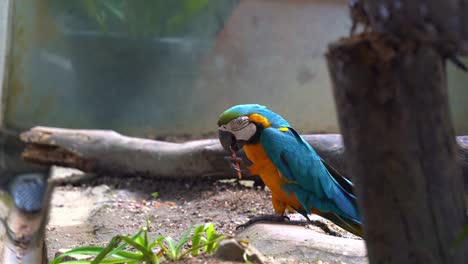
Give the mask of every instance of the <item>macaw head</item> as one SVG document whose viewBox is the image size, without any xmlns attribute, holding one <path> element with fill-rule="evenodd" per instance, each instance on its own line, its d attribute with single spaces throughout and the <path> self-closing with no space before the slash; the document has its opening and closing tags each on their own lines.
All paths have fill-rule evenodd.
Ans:
<svg viewBox="0 0 468 264">
<path fill-rule="evenodd" d="M 222 146 L 229 151 L 238 151 L 246 144 L 258 142 L 262 131 L 266 128 L 273 127 L 271 128 L 289 127 L 289 123 L 280 116 L 264 106 L 256 104 L 247 104 L 243 105 L 238 105 L 228 109 L 221 114 L 218 120 L 219 139 Z"/>
</svg>

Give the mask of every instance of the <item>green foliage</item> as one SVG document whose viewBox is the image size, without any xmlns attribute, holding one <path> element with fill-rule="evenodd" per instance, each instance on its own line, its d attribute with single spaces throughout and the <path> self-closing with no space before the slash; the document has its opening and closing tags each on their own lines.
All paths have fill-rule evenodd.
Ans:
<svg viewBox="0 0 468 264">
<path fill-rule="evenodd" d="M 200 249 L 205 253 L 210 254 L 216 252 L 218 245 L 219 238 L 224 236 L 217 233 L 216 229 L 212 223 L 207 223 L 207 224 L 199 226 L 195 229 L 192 238 L 192 247 L 191 254 L 196 257 L 199 253 Z"/>
<path fill-rule="evenodd" d="M 196 227 L 193 233 L 194 225 L 191 225 L 181 236 L 176 243 L 173 238 L 166 236 L 160 236 L 151 242 L 148 238 L 148 234 L 150 227 L 149 221 L 147 221 L 147 226 L 142 228 L 132 237 L 117 235 L 113 237 L 106 247 L 90 246 L 78 247 L 64 253 L 53 260 L 51 264 L 65 263 L 72 264 L 82 264 L 86 263 L 90 264 L 107 263 L 124 263 L 135 264 L 139 263 L 158 264 L 161 257 L 173 261 L 181 259 L 189 254 L 196 256 L 201 253 L 206 254 L 210 254 L 215 252 L 218 246 L 219 241 L 225 238 L 222 234 L 218 234 L 213 224 L 209 223 Z M 97 256 L 91 261 L 82 260 L 78 261 L 68 261 L 62 262 L 63 257 L 71 255 L 82 255 Z M 128 250 L 125 248 L 132 248 L 133 250 Z M 191 241 L 191 246 L 188 245 Z"/>
<path fill-rule="evenodd" d="M 92 0 L 52 0 L 56 6 L 70 10 L 75 14 L 87 17 L 103 31 L 125 31 L 134 36 L 144 37 L 147 36 L 167 36 L 177 34 L 182 32 L 188 28 L 196 17 L 211 8 L 224 4 L 223 1 L 195 0 L 98 0 L 100 1 Z"/>
<path fill-rule="evenodd" d="M 192 237 L 190 234 L 193 228 L 193 225 L 183 233 L 179 239 L 177 245 L 171 237 L 159 237 L 156 241 L 161 248 L 164 255 L 166 259 L 173 260 L 178 260 L 189 254 L 192 254 L 192 256 L 197 256 L 200 252 L 207 254 L 211 254 L 216 252 L 218 246 L 218 242 L 224 238 L 224 236 L 217 233 L 216 229 L 212 223 L 207 223 L 207 224 L 199 226 L 193 232 Z M 187 244 L 191 240 L 191 247 L 187 249 L 183 250 L 183 246 Z"/>
<path fill-rule="evenodd" d="M 253 262 L 252 262 L 248 259 L 247 252 L 246 250 L 243 255 L 243 257 L 245 264 L 253 264 Z"/>
</svg>

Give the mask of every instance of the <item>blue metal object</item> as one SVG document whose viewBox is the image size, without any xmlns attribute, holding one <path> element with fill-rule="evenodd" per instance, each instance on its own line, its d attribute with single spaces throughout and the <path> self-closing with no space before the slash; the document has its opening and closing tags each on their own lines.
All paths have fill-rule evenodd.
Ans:
<svg viewBox="0 0 468 264">
<path fill-rule="evenodd" d="M 43 205 L 44 195 L 47 187 L 46 176 L 42 174 L 36 173 L 31 173 L 29 174 L 24 174 L 19 177 L 15 178 L 10 186 L 10 193 L 12 197 L 14 202 L 14 206 L 25 213 L 33 214 L 38 212 L 42 209 Z"/>
<path fill-rule="evenodd" d="M 6 191 L 2 190 L 1 202 L 0 209 L 7 212 L 1 212 L 1 222 L 7 235 L 4 238 L 0 256 L 0 263 L 7 263 L 16 264 L 23 263 L 40 264 L 47 263 L 47 255 L 44 237 L 45 226 L 47 222 L 52 189 L 47 182 L 49 173 L 40 173 L 33 172 L 14 176 Z"/>
</svg>

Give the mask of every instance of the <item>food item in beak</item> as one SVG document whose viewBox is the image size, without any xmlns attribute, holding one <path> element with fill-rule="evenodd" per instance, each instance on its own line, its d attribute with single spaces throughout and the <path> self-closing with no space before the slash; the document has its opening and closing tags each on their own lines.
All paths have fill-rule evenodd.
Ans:
<svg viewBox="0 0 468 264">
<path fill-rule="evenodd" d="M 232 160 L 232 165 L 233 163 L 234 168 L 237 172 L 237 175 L 239 179 L 242 179 L 242 175 L 239 162 L 238 161 L 239 158 L 237 157 L 236 153 L 237 152 L 233 150 L 231 146 L 228 148 L 230 148 Z"/>
</svg>

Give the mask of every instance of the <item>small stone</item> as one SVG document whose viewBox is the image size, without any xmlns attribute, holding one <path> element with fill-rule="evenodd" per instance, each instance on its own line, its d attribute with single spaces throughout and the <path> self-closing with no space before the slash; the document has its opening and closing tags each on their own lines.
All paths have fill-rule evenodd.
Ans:
<svg viewBox="0 0 468 264">
<path fill-rule="evenodd" d="M 228 239 L 220 242 L 217 252 L 215 253 L 215 257 L 219 259 L 227 261 L 231 261 L 244 262 L 244 255 L 245 253 L 247 258 L 251 263 L 263 264 L 265 257 L 257 250 L 253 246 L 248 244 L 246 246 L 235 239 Z"/>
</svg>

